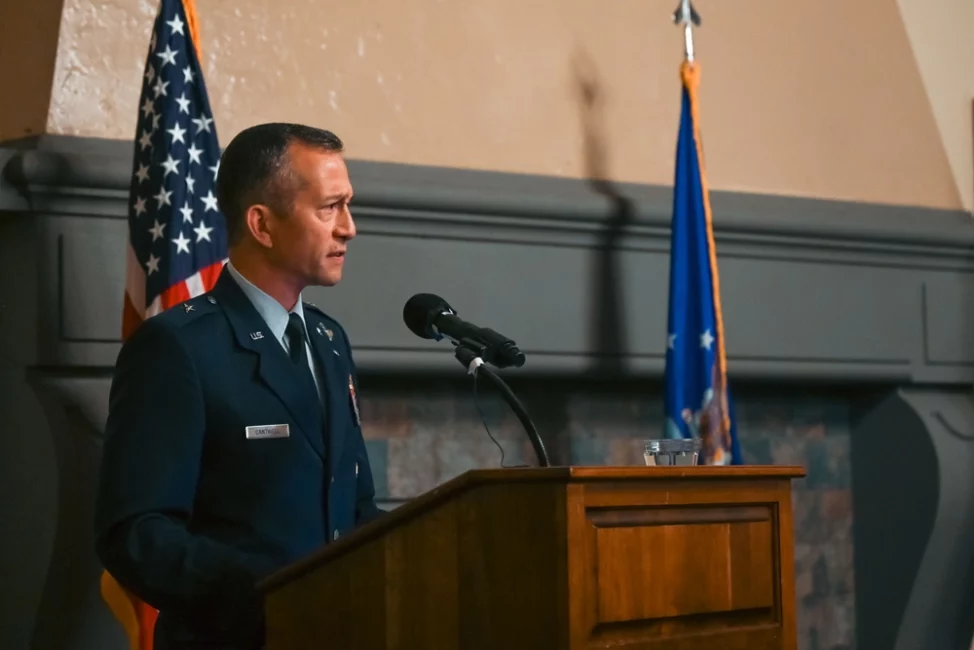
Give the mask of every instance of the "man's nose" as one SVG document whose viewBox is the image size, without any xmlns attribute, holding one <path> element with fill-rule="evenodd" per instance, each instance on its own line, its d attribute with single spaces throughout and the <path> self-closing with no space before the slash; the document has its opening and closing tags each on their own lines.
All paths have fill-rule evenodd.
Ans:
<svg viewBox="0 0 974 650">
<path fill-rule="evenodd" d="M 357 233 L 357 229 L 350 210 L 347 204 L 342 211 L 342 213 L 336 223 L 336 235 L 345 239 L 351 239 L 355 237 Z"/>
</svg>

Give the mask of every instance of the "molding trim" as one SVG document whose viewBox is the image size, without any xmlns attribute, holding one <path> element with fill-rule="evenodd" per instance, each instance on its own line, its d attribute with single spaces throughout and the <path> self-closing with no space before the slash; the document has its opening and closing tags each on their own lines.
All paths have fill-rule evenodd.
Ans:
<svg viewBox="0 0 974 650">
<path fill-rule="evenodd" d="M 429 290 L 445 296 L 467 319 L 493 327 L 516 339 L 530 360 L 518 373 L 597 373 L 659 376 L 664 363 L 671 188 L 618 183 L 609 197 L 584 180 L 350 160 L 360 237 L 353 243 L 345 280 L 335 289 L 310 288 L 308 294 L 348 328 L 363 372 L 456 371 L 449 349 L 412 337 L 401 324 L 401 306 L 412 293 Z M 731 375 L 763 379 L 968 384 L 974 377 L 974 249 L 974 221 L 967 212 L 714 191 L 713 197 Z M 36 318 L 41 331 L 35 362 L 52 366 L 109 367 L 117 353 L 132 142 L 45 135 L 0 145 L 0 229 L 10 215 L 39 220 L 37 249 L 41 283 Z"/>
<path fill-rule="evenodd" d="M 494 221 L 528 225 L 547 230 L 576 230 L 587 225 L 599 229 L 614 209 L 613 201 L 594 190 L 591 183 L 577 179 L 466 169 L 401 164 L 351 159 L 348 164 L 356 189 L 356 207 L 382 211 L 389 217 L 410 216 L 472 225 Z M 723 239 L 781 246 L 794 243 L 843 250 L 862 248 L 886 252 L 954 253 L 966 259 L 974 258 L 974 216 L 966 211 L 719 191 L 711 191 L 716 231 Z M 115 204 L 104 215 L 125 219 L 131 169 L 132 142 L 58 135 L 43 135 L 0 144 L 0 158 L 7 186 L 0 184 L 0 206 L 16 204 L 16 200 L 2 195 L 16 192 L 33 212 L 48 207 L 63 214 L 97 215 L 87 200 L 98 199 Z M 626 226 L 637 234 L 668 236 L 672 196 L 671 187 L 619 182 L 613 188 L 631 202 L 631 217 Z"/>
</svg>

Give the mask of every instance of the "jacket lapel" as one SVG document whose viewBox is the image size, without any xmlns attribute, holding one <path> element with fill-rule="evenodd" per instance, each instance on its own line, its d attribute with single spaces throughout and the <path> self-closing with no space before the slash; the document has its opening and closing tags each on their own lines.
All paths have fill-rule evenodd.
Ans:
<svg viewBox="0 0 974 650">
<path fill-rule="evenodd" d="M 239 345 L 257 354 L 259 358 L 258 371 L 261 380 L 277 396 L 290 412 L 295 422 L 320 458 L 324 461 L 324 446 L 322 436 L 322 421 L 319 401 L 301 379 L 283 347 L 270 331 L 262 317 L 225 268 L 211 293 L 226 315 Z"/>
<path fill-rule="evenodd" d="M 329 337 L 325 324 L 310 310 L 306 308 L 305 315 L 312 347 L 322 368 L 326 387 L 325 394 L 328 401 L 329 433 L 329 458 L 331 476 L 336 471 L 344 439 L 347 419 L 350 415 L 351 406 L 349 401 L 351 397 L 349 390 L 349 377 L 345 370 L 346 364 L 333 340 L 334 333 Z"/>
</svg>

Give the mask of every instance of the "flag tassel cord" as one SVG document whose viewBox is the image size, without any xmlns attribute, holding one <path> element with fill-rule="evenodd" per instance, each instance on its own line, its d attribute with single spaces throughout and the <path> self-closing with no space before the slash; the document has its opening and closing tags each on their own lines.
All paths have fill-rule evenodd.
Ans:
<svg viewBox="0 0 974 650">
<path fill-rule="evenodd" d="M 720 288 L 712 214 L 703 148 L 698 92 L 700 69 L 696 61 L 693 37 L 693 27 L 701 25 L 701 18 L 689 0 L 682 0 L 673 14 L 673 21 L 684 28 L 685 59 L 681 65 L 681 78 L 688 95 L 693 125 L 693 135 L 699 166 L 701 188 L 704 206 L 709 259 L 712 282 L 712 292 L 714 304 L 717 352 L 716 364 L 721 390 L 717 391 L 721 404 L 721 433 L 729 438 L 731 426 L 727 395 L 726 358 Z"/>
</svg>

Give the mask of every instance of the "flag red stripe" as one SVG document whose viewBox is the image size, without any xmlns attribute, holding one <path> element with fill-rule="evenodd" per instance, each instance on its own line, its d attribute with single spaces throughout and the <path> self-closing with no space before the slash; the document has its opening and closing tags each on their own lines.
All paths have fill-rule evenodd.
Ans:
<svg viewBox="0 0 974 650">
<path fill-rule="evenodd" d="M 159 310 L 163 311 L 195 297 L 190 290 L 190 285 L 188 281 L 177 283 L 166 290 L 157 298 Z M 123 341 L 127 339 L 131 334 L 145 319 L 145 309 L 140 311 L 135 308 L 130 293 L 126 292 L 124 297 L 122 335 Z M 215 285 L 225 264 L 226 259 L 201 269 L 196 274 L 203 292 L 209 292 Z"/>
<path fill-rule="evenodd" d="M 175 305 L 189 300 L 191 297 L 189 290 L 185 282 L 179 282 L 162 291 L 161 298 L 161 309 L 164 311 Z"/>
<path fill-rule="evenodd" d="M 176 284 L 165 290 L 161 295 L 162 310 L 168 309 L 176 305 L 186 301 L 194 297 L 191 293 L 187 282 L 183 281 Z M 225 263 L 223 260 L 201 269 L 197 273 L 202 281 L 203 291 L 207 292 L 213 288 L 220 274 Z"/>
<path fill-rule="evenodd" d="M 200 270 L 199 273 L 202 279 L 206 291 L 211 290 L 215 285 L 221 273 L 226 262 L 224 261 L 213 264 Z"/>
<path fill-rule="evenodd" d="M 140 600 L 133 598 L 139 624 L 139 636 L 140 650 L 153 650 L 154 630 L 155 623 L 158 616 L 158 611 Z"/>
</svg>

